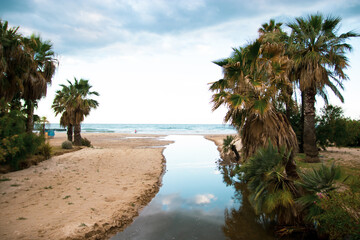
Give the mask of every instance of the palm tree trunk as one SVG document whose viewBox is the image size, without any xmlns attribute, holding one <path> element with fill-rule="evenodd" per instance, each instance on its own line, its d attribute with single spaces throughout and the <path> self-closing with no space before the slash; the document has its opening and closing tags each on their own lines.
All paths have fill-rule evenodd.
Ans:
<svg viewBox="0 0 360 240">
<path fill-rule="evenodd" d="M 296 163 L 294 159 L 294 152 L 292 152 L 286 164 L 285 169 L 287 176 L 293 179 L 298 179 L 299 177 L 298 173 L 297 172 L 297 168 Z"/>
<path fill-rule="evenodd" d="M 303 144 L 305 155 L 306 153 L 306 157 L 305 161 L 308 162 L 320 162 L 318 156 L 318 150 L 316 144 L 315 121 L 315 100 L 316 90 L 313 88 L 308 88 L 304 90 L 305 99 L 304 100 L 304 130 L 303 134 L 304 146 Z"/>
<path fill-rule="evenodd" d="M 74 145 L 79 146 L 81 146 L 81 133 L 80 135 L 81 129 L 81 125 L 79 124 L 75 124 L 74 127 Z"/>
<path fill-rule="evenodd" d="M 234 153 L 235 155 L 235 160 L 238 161 L 240 160 L 240 156 L 237 150 L 235 145 L 233 145 L 232 144 L 231 149 Z"/>
<path fill-rule="evenodd" d="M 69 124 L 67 128 L 67 137 L 68 141 L 71 141 L 72 143 L 73 139 L 73 125 L 71 124 Z"/>
<path fill-rule="evenodd" d="M 291 100 L 293 93 L 293 88 L 288 86 L 286 89 L 287 93 L 289 97 L 285 103 L 286 111 L 285 113 L 288 121 L 290 122 L 290 118 L 292 114 L 293 110 L 292 109 Z"/>
<path fill-rule="evenodd" d="M 33 118 L 34 106 L 31 100 L 27 100 L 26 103 L 27 108 L 26 109 L 27 118 L 26 119 L 26 132 L 28 133 L 32 133 L 33 129 Z"/>
<path fill-rule="evenodd" d="M 300 136 L 299 151 L 300 153 L 304 153 L 304 137 L 303 139 L 304 131 L 304 114 L 305 98 L 305 94 L 303 90 L 301 93 L 301 110 L 300 127 Z"/>
</svg>

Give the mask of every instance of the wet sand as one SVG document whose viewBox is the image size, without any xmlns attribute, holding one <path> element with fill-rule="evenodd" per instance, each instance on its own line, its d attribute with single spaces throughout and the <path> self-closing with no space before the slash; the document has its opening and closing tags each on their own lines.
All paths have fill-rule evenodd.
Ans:
<svg viewBox="0 0 360 240">
<path fill-rule="evenodd" d="M 112 133 L 85 133 L 81 134 L 90 140 L 94 147 L 81 149 L 81 150 L 54 157 L 28 169 L 1 175 L 0 179 L 12 179 L 8 181 L 0 181 L 0 239 L 105 239 L 128 225 L 138 213 L 155 195 L 158 191 L 161 183 L 161 176 L 164 170 L 164 159 L 162 152 L 164 148 L 169 142 L 159 140 L 156 135 L 131 135 Z M 59 146 L 66 138 L 66 133 L 56 133 L 55 139 L 50 140 L 50 145 Z M 145 138 L 126 138 L 128 137 L 147 137 Z"/>
</svg>

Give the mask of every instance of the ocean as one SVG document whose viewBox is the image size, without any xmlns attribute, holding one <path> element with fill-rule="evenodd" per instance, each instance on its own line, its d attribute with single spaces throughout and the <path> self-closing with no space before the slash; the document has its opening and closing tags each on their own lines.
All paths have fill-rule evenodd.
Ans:
<svg viewBox="0 0 360 240">
<path fill-rule="evenodd" d="M 81 126 L 81 132 L 106 133 L 134 133 L 136 129 L 138 134 L 162 134 L 171 135 L 182 134 L 235 134 L 237 133 L 236 129 L 229 125 L 221 124 L 97 124 L 83 123 Z M 51 123 L 46 127 L 52 129 L 62 129 L 59 124 Z"/>
</svg>

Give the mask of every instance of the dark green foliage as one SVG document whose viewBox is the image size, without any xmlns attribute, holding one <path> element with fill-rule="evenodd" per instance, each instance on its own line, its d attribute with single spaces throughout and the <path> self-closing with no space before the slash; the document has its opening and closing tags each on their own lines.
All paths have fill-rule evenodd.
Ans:
<svg viewBox="0 0 360 240">
<path fill-rule="evenodd" d="M 73 147 L 73 146 L 72 142 L 68 141 L 64 141 L 62 144 L 62 148 L 65 149 L 72 149 Z"/>
<path fill-rule="evenodd" d="M 340 107 L 328 105 L 322 109 L 322 114 L 317 120 L 318 123 L 316 129 L 317 139 L 320 146 L 325 149 L 326 147 L 331 145 L 342 146 L 360 146 L 360 122 L 355 120 L 351 120 L 344 117 L 342 108 Z"/>
<path fill-rule="evenodd" d="M 235 145 L 236 139 L 237 138 L 231 135 L 227 135 L 225 139 L 223 139 L 223 144 L 222 149 L 225 154 L 229 152 L 231 150 L 235 155 L 235 160 L 238 161 L 240 160 L 240 155 L 237 150 Z"/>
<path fill-rule="evenodd" d="M 25 133 L 25 118 L 22 112 L 18 110 L 10 110 L 8 105 L 3 103 L 1 106 L 0 117 L 0 164 L 8 164 L 15 170 L 19 169 L 19 164 L 27 157 L 36 153 L 40 145 L 44 142 L 44 138 L 36 135 L 32 133 Z"/>
<path fill-rule="evenodd" d="M 48 143 L 44 143 L 40 145 L 38 149 L 38 154 L 44 156 L 44 158 L 45 160 L 50 158 L 52 154 L 52 148 L 50 144 Z"/>
<path fill-rule="evenodd" d="M 302 142 L 302 124 L 301 111 L 301 107 L 297 108 L 293 108 L 296 110 L 292 112 L 289 118 L 289 121 L 295 133 L 299 144 L 303 143 Z"/>
<path fill-rule="evenodd" d="M 315 217 L 315 218 L 319 223 L 318 227 L 321 232 L 328 234 L 330 239 L 347 239 L 351 240 L 360 239 L 360 193 L 354 193 L 350 191 L 346 191 L 344 192 L 334 192 L 329 195 L 329 197 L 322 199 L 319 205 L 323 212 L 323 213 Z"/>
<path fill-rule="evenodd" d="M 335 181 L 339 180 L 341 176 L 341 172 L 340 167 L 336 166 L 334 164 L 330 167 L 323 165 L 318 169 L 312 169 L 300 174 L 300 180 L 295 184 L 304 190 L 303 195 L 299 198 L 297 200 L 303 207 L 304 212 L 306 216 L 306 220 L 310 223 L 314 221 L 316 216 L 322 213 L 323 211 L 318 204 L 322 199 L 327 198 L 330 192 L 336 189 L 335 185 Z"/>
<path fill-rule="evenodd" d="M 272 219 L 276 219 L 281 224 L 293 224 L 297 218 L 297 211 L 295 202 L 295 198 L 297 191 L 292 180 L 287 177 L 285 171 L 285 165 L 289 158 L 289 156 L 284 155 L 284 150 L 280 151 L 270 143 L 267 148 L 262 148 L 240 168 L 241 175 L 240 176 L 247 184 L 251 194 L 250 194 L 249 199 L 257 214 L 263 213 Z"/>
<path fill-rule="evenodd" d="M 86 138 L 82 138 L 81 140 L 82 146 L 91 147 L 92 145 L 91 146 L 91 141 Z"/>
</svg>

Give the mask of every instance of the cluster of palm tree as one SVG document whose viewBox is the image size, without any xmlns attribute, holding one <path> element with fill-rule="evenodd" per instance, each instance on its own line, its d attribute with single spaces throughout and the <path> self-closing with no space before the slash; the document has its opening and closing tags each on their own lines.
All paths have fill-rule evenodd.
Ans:
<svg viewBox="0 0 360 240">
<path fill-rule="evenodd" d="M 27 164 L 24 161 L 28 155 L 39 154 L 39 149 L 51 149 L 44 142 L 43 135 L 38 136 L 32 132 L 34 125 L 34 107 L 36 107 L 39 100 L 46 95 L 48 85 L 51 83 L 53 77 L 58 63 L 50 41 L 43 41 L 39 35 L 24 36 L 18 32 L 19 27 L 10 27 L 7 21 L 0 20 L 0 140 L 0 163 L 10 166 L 10 169 L 15 170 Z"/>
<path fill-rule="evenodd" d="M 233 49 L 232 55 L 228 58 L 213 62 L 223 68 L 224 78 L 210 84 L 210 90 L 214 92 L 212 99 L 214 110 L 224 105 L 228 110 L 224 120 L 237 128 L 241 137 L 243 157 L 246 159 L 253 155 L 259 147 L 267 146 L 269 139 L 277 148 L 284 147 L 288 153 L 298 150 L 298 142 L 289 120 L 292 110 L 296 105 L 293 94 L 297 88 L 301 90 L 303 125 L 303 149 L 306 155 L 306 162 L 319 162 L 316 143 L 315 126 L 315 98 L 317 94 L 324 98 L 326 104 L 328 99 L 325 87 L 329 87 L 342 102 L 344 100 L 338 88 L 343 89 L 343 81 L 349 79 L 344 72 L 349 63 L 345 55 L 352 47 L 346 42 L 349 38 L 360 36 L 352 31 L 338 35 L 337 33 L 341 19 L 336 17 L 324 17 L 320 14 L 297 18 L 287 25 L 291 30 L 290 36 L 281 29 L 282 24 L 270 19 L 269 24 L 264 24 L 259 30 L 259 37 L 251 43 L 243 47 Z M 292 155 L 287 164 L 286 169 L 289 176 L 297 177 L 295 164 Z"/>
<path fill-rule="evenodd" d="M 88 98 L 92 95 L 99 96 L 99 94 L 95 91 L 91 91 L 92 86 L 90 85 L 88 80 L 82 79 L 78 80 L 74 77 L 74 83 L 68 80 L 67 79 L 68 85 L 61 84 L 62 89 L 57 91 L 52 107 L 56 115 L 61 114 L 60 123 L 62 126 L 67 127 L 67 135 L 69 141 L 73 141 L 73 132 L 74 134 L 74 145 L 82 145 L 81 130 L 81 123 L 84 119 L 84 117 L 90 114 L 91 109 L 96 108 L 99 104 L 96 100 Z"/>
<path fill-rule="evenodd" d="M 1 99 L 4 103 L 12 105 L 12 108 L 22 108 L 20 99 L 25 102 L 26 116 L 26 131 L 30 133 L 33 129 L 33 116 L 34 108 L 42 97 L 46 96 L 47 86 L 51 84 L 51 81 L 58 63 L 50 41 L 43 41 L 39 35 L 32 35 L 29 37 L 25 37 L 18 33 L 18 27 L 9 28 L 7 21 L 0 20 L 0 93 Z"/>
</svg>

